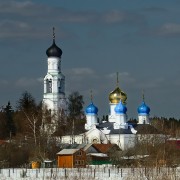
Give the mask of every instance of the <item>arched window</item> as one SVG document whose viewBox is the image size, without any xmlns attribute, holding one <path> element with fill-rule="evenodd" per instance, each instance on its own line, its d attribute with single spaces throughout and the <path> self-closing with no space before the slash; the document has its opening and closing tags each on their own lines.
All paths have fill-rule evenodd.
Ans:
<svg viewBox="0 0 180 180">
<path fill-rule="evenodd" d="M 47 78 L 47 93 L 52 93 L 52 79 L 50 79 L 48 80 Z"/>
<path fill-rule="evenodd" d="M 61 81 L 62 80 L 58 79 L 58 92 L 61 93 Z"/>
</svg>

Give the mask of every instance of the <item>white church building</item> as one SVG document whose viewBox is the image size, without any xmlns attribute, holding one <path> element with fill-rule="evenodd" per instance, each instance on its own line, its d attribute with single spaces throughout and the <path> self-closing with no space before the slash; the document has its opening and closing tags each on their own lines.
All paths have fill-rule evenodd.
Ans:
<svg viewBox="0 0 180 180">
<path fill-rule="evenodd" d="M 127 117 L 127 112 L 126 101 L 127 97 L 125 93 L 117 86 L 114 91 L 109 94 L 109 105 L 110 113 L 108 117 L 108 121 L 98 122 L 98 109 L 91 100 L 89 105 L 85 108 L 86 120 L 85 128 L 86 132 L 78 135 L 74 135 L 73 140 L 75 141 L 72 142 L 72 135 L 66 136 L 68 135 L 62 137 L 61 140 L 62 143 L 78 143 L 76 144 L 87 143 L 101 143 L 105 144 L 110 143 L 115 143 L 123 150 L 133 147 L 136 143 L 138 139 L 143 135 L 141 134 L 146 134 L 151 135 L 158 134 L 158 130 L 151 126 L 149 120 L 150 108 L 146 104 L 143 96 L 143 101 L 137 109 L 138 117 L 138 124 L 133 124 L 129 123 Z"/>
<path fill-rule="evenodd" d="M 150 108 L 146 104 L 144 100 L 144 95 L 141 105 L 137 108 L 138 120 L 138 124 L 132 124 L 128 122 L 127 115 L 127 109 L 126 105 L 127 95 L 119 88 L 118 77 L 117 79 L 117 85 L 115 89 L 109 94 L 109 105 L 110 113 L 108 117 L 108 121 L 102 122 L 98 122 L 98 108 L 94 104 L 92 100 L 89 105 L 85 109 L 86 121 L 85 128 L 86 132 L 81 134 L 75 135 L 67 135 L 61 137 L 61 143 L 75 143 L 79 144 L 86 143 L 114 143 L 118 145 L 123 150 L 134 146 L 138 137 L 143 134 L 158 134 L 158 130 L 151 126 L 149 118 Z M 65 95 L 65 77 L 61 71 L 61 60 L 62 50 L 56 45 L 55 40 L 55 34 L 53 28 L 53 44 L 47 49 L 46 53 L 48 57 L 47 60 L 48 68 L 46 76 L 44 78 L 44 87 L 43 104 L 46 108 L 51 110 L 51 113 L 55 114 L 59 111 L 67 111 L 67 103 Z M 54 117 L 54 120 L 49 124 L 43 123 L 43 128 L 51 133 L 55 131 L 58 119 Z"/>
</svg>

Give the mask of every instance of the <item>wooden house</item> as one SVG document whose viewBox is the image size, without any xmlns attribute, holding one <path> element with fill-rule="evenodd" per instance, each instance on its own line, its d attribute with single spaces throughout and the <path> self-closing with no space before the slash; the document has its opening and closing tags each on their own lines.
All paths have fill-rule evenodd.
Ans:
<svg viewBox="0 0 180 180">
<path fill-rule="evenodd" d="M 96 150 L 97 148 L 97 152 L 98 151 L 101 153 L 107 154 L 108 155 L 117 151 L 120 151 L 121 150 L 117 144 L 112 144 L 108 143 L 110 144 L 92 144 L 92 145 Z"/>
<path fill-rule="evenodd" d="M 61 150 L 61 151 L 57 153 L 58 159 L 58 167 L 61 168 L 79 168 L 86 167 L 86 154 L 84 150 L 82 149 L 65 149 Z"/>
<path fill-rule="evenodd" d="M 108 164 L 112 164 L 112 159 L 109 157 L 116 154 L 117 151 L 120 151 L 119 145 L 118 147 L 116 144 L 90 144 L 92 145 L 87 148 L 86 149 L 87 163 L 90 164 L 97 165 Z"/>
</svg>

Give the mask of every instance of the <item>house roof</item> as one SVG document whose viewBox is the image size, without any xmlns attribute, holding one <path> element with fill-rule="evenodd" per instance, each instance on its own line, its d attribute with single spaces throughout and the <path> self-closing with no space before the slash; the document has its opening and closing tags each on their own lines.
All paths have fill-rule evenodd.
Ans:
<svg viewBox="0 0 180 180">
<path fill-rule="evenodd" d="M 107 154 L 101 153 L 88 153 L 87 155 L 98 157 L 108 157 Z"/>
<path fill-rule="evenodd" d="M 93 145 L 90 143 L 88 144 L 86 144 L 83 149 L 85 151 L 86 151 Z"/>
<path fill-rule="evenodd" d="M 69 155 L 73 154 L 79 150 L 80 149 L 65 149 L 61 150 L 61 151 L 56 154 L 58 155 Z"/>
<path fill-rule="evenodd" d="M 100 153 L 108 153 L 108 150 L 109 152 L 111 148 L 118 145 L 114 144 L 92 144 L 93 147 L 97 149 Z"/>
</svg>

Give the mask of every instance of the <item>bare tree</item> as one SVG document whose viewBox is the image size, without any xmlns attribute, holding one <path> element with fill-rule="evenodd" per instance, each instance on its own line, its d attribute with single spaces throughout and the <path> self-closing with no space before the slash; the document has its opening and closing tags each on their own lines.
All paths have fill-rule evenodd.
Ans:
<svg viewBox="0 0 180 180">
<path fill-rule="evenodd" d="M 39 130 L 39 126 L 37 126 L 38 118 L 37 116 L 33 114 L 30 116 L 24 111 L 23 111 L 26 118 L 28 122 L 28 124 L 27 124 L 33 135 L 34 140 L 34 144 L 36 147 L 37 143 L 37 133 Z"/>
</svg>

